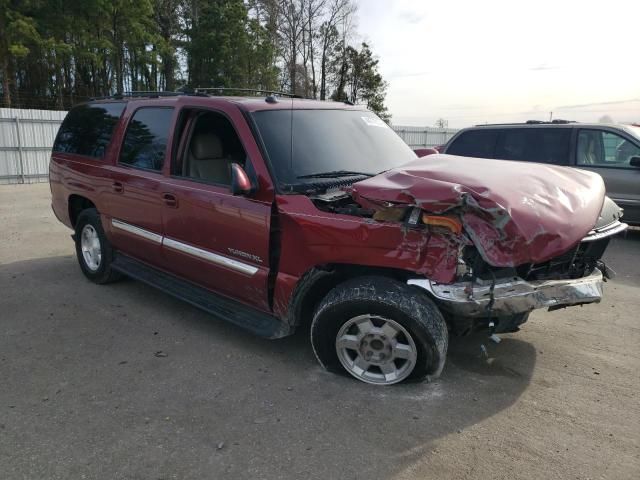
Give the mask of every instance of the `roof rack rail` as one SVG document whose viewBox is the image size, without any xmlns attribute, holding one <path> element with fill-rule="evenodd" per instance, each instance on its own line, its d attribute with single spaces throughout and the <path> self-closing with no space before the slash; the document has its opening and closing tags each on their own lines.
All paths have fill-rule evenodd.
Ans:
<svg viewBox="0 0 640 480">
<path fill-rule="evenodd" d="M 487 127 L 496 126 L 507 126 L 530 125 L 541 125 L 564 124 L 571 124 L 579 122 L 568 120 L 559 119 L 555 119 L 551 121 L 532 120 L 528 120 L 525 122 L 500 123 L 496 123 L 490 124 L 489 123 L 483 124 L 479 124 L 473 125 L 476 127 L 480 127 L 489 126 Z"/>
<path fill-rule="evenodd" d="M 274 95 L 292 98 L 305 98 L 299 95 L 285 92 L 283 92 L 271 89 L 251 88 L 243 88 L 221 87 L 198 87 L 193 90 L 197 94 L 208 94 L 218 92 L 223 93 L 232 92 L 245 93 L 250 93 L 268 95 Z"/>
<path fill-rule="evenodd" d="M 192 89 L 185 88 L 180 91 L 132 91 L 120 92 L 110 95 L 89 98 L 89 101 L 104 100 L 110 100 L 108 99 L 118 100 L 134 98 L 152 98 L 182 96 L 211 96 L 235 93 L 247 94 L 249 93 L 261 95 L 265 95 L 274 99 L 278 96 L 301 99 L 305 97 L 299 95 L 270 89 L 262 89 L 219 87 L 199 87 Z"/>
<path fill-rule="evenodd" d="M 126 93 L 130 96 L 158 97 L 163 96 L 173 96 L 184 95 L 184 92 L 170 91 L 146 91 L 140 90 L 138 91 L 130 91 Z"/>
<path fill-rule="evenodd" d="M 184 91 L 127 91 L 125 92 L 121 92 L 111 95 L 96 97 L 91 97 L 90 101 L 98 100 L 113 99 L 118 99 L 144 97 L 153 98 L 166 97 L 186 95 L 196 95 L 190 92 Z"/>
</svg>

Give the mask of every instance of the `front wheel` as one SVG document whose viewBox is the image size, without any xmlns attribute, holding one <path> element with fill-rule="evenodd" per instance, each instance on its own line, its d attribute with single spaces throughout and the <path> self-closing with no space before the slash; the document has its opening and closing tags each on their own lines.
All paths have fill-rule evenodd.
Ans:
<svg viewBox="0 0 640 480">
<path fill-rule="evenodd" d="M 311 327 L 311 339 L 314 351 L 320 363 L 330 371 L 345 371 L 363 382 L 380 385 L 390 385 L 406 380 L 436 379 L 443 369 L 448 343 L 448 331 L 443 317 L 436 306 L 429 298 L 398 281 L 384 277 L 361 277 L 346 282 L 333 289 L 318 306 Z"/>
</svg>

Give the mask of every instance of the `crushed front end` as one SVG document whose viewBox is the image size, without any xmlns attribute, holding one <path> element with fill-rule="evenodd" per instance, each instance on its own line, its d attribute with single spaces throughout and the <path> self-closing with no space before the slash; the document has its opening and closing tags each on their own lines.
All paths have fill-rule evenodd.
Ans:
<svg viewBox="0 0 640 480">
<path fill-rule="evenodd" d="M 430 157 L 429 163 L 415 163 L 386 174 L 383 179 L 373 178 L 354 185 L 354 194 L 359 203 L 376 211 L 394 205 L 405 205 L 421 212 L 425 230 L 457 238 L 459 246 L 455 279 L 446 282 L 426 276 L 408 279 L 408 283 L 426 290 L 451 320 L 493 324 L 493 319 L 514 318 L 539 308 L 555 309 L 601 301 L 604 281 L 613 274 L 603 263 L 602 258 L 611 237 L 625 230 L 628 226 L 621 222 L 622 210 L 604 194 L 604 187 L 599 176 L 586 172 L 542 165 L 527 165 L 526 169 L 512 161 L 482 164 L 474 159 L 438 155 Z"/>
<path fill-rule="evenodd" d="M 511 268 L 498 268 L 488 265 L 473 247 L 466 247 L 464 258 L 460 259 L 459 271 L 464 272 L 453 284 L 444 284 L 425 279 L 410 279 L 408 283 L 424 288 L 435 298 L 444 310 L 455 316 L 484 318 L 506 316 L 529 312 L 535 309 L 547 307 L 551 310 L 571 306 L 599 302 L 602 296 L 602 283 L 614 274 L 601 259 L 611 236 L 626 230 L 626 224 L 617 222 L 603 231 L 595 231 L 567 253 L 540 264 L 526 264 Z"/>
</svg>

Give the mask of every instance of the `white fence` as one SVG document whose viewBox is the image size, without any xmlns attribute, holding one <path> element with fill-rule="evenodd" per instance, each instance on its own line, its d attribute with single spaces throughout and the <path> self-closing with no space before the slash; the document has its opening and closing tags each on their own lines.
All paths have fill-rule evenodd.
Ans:
<svg viewBox="0 0 640 480">
<path fill-rule="evenodd" d="M 48 168 L 51 149 L 60 124 L 66 115 L 66 111 L 56 111 L 0 108 L 0 184 L 47 182 Z M 432 147 L 444 144 L 454 135 L 456 129 L 400 126 L 392 127 L 411 148 L 424 147 Z"/>
<path fill-rule="evenodd" d="M 393 126 L 393 128 L 404 141 L 412 148 L 425 147 L 433 147 L 445 144 L 457 131 L 456 129 L 445 128 L 427 127 Z"/>
<path fill-rule="evenodd" d="M 64 111 L 56 111 L 0 108 L 0 184 L 15 183 L 31 183 L 47 181 L 49 160 L 52 146 L 60 124 L 66 114 Z"/>
</svg>

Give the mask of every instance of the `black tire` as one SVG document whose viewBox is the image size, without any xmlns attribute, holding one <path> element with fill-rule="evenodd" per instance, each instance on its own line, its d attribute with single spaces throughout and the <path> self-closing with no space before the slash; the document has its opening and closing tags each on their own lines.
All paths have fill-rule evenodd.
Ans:
<svg viewBox="0 0 640 480">
<path fill-rule="evenodd" d="M 352 279 L 339 285 L 329 292 L 316 309 L 311 327 L 311 342 L 318 361 L 329 371 L 350 373 L 343 366 L 338 356 L 336 345 L 336 338 L 342 326 L 349 320 L 361 315 L 373 315 L 391 319 L 401 325 L 413 339 L 417 352 L 417 359 L 412 370 L 404 380 L 432 380 L 439 376 L 444 366 L 448 344 L 448 330 L 444 319 L 438 308 L 426 295 L 403 283 L 386 277 L 369 276 Z M 356 377 L 366 382 L 363 378 Z"/>
<path fill-rule="evenodd" d="M 99 214 L 96 209 L 90 208 L 82 211 L 79 215 L 76 224 L 74 237 L 78 262 L 83 273 L 88 279 L 97 284 L 104 284 L 118 280 L 123 276 L 111 268 L 114 255 L 114 251 L 107 239 L 103 230 Z M 87 262 L 82 250 L 82 235 L 84 230 L 87 225 L 93 228 L 96 233 L 100 246 L 101 257 L 98 265 L 96 269 L 92 269 Z"/>
</svg>

